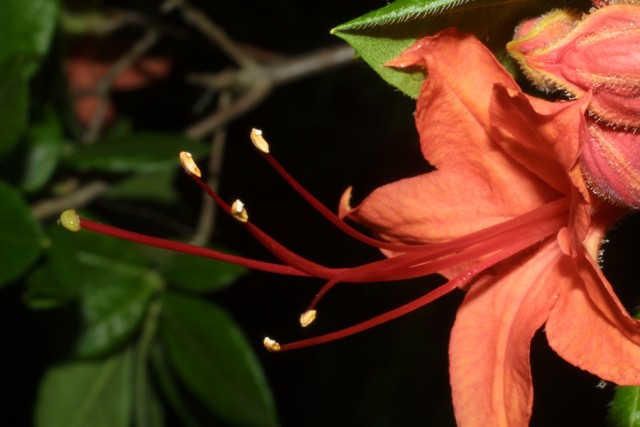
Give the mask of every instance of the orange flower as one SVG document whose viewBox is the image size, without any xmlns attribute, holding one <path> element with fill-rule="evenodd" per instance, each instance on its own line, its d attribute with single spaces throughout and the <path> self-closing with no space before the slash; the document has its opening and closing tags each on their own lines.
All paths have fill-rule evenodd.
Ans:
<svg viewBox="0 0 640 427">
<path fill-rule="evenodd" d="M 585 16 L 584 20 L 578 21 L 571 12 L 558 10 L 543 16 L 527 35 L 520 32 L 506 47 L 518 61 L 527 75 L 542 89 L 556 88 L 563 90 L 575 98 L 592 91 L 592 99 L 589 110 L 600 118 L 617 125 L 629 127 L 640 127 L 640 54 L 637 48 L 640 35 L 640 7 L 634 4 L 606 5 Z"/>
<path fill-rule="evenodd" d="M 551 103 L 525 96 L 490 52 L 475 38 L 450 30 L 420 41 L 390 64 L 398 67 L 422 66 L 429 72 L 418 101 L 416 120 L 424 156 L 438 170 L 376 189 L 359 207 L 343 213 L 370 228 L 389 242 L 433 243 L 451 240 L 522 216 L 529 211 L 541 215 L 530 227 L 540 227 L 550 222 L 542 213 L 560 203 L 567 202 L 555 231 L 521 252 L 493 265 L 473 281 L 456 317 L 450 341 L 450 372 L 456 418 L 461 426 L 527 426 L 533 399 L 529 358 L 530 342 L 535 332 L 544 325 L 549 344 L 563 359 L 604 379 L 620 384 L 640 384 L 640 324 L 629 317 L 598 267 L 597 258 L 604 233 L 622 211 L 597 200 L 587 191 L 579 165 L 579 133 L 589 96 L 574 102 Z M 443 273 L 451 278 L 479 260 Z"/>
<path fill-rule="evenodd" d="M 201 173 L 187 152 L 180 155 L 186 173 L 242 226 L 278 258 L 279 262 L 264 262 L 152 237 L 89 221 L 67 212 L 61 222 L 74 231 L 84 229 L 144 244 L 221 260 L 279 274 L 319 277 L 328 280 L 299 319 L 303 327 L 314 321 L 318 302 L 334 285 L 344 282 L 377 282 L 413 278 L 440 272 L 448 281 L 417 299 L 371 319 L 328 334 L 282 345 L 266 337 L 264 343 L 270 351 L 286 351 L 343 338 L 409 313 L 460 287 L 468 291 L 457 315 L 450 342 L 450 372 L 456 418 L 462 426 L 525 426 L 530 418 L 533 396 L 529 359 L 530 342 L 534 333 L 544 325 L 551 347 L 567 361 L 606 380 L 622 384 L 640 384 L 640 324 L 628 316 L 596 263 L 604 233 L 625 211 L 594 197 L 585 184 L 580 165 L 580 129 L 585 126 L 585 109 L 590 100 L 588 93 L 577 101 L 553 103 L 526 96 L 490 52 L 474 37 L 450 29 L 418 42 L 389 65 L 400 67 L 421 66 L 429 71 L 417 104 L 416 119 L 423 155 L 438 170 L 381 187 L 356 208 L 349 207 L 349 190 L 343 196 L 338 217 L 311 195 L 276 161 L 261 131 L 253 130 L 251 136 L 255 146 L 280 175 L 326 218 L 353 238 L 381 249 L 388 258 L 355 267 L 331 269 L 304 258 L 285 248 L 253 223 L 242 201 L 229 205 L 201 179 Z M 363 235 L 341 220 L 346 217 L 370 227 L 380 239 Z"/>
</svg>

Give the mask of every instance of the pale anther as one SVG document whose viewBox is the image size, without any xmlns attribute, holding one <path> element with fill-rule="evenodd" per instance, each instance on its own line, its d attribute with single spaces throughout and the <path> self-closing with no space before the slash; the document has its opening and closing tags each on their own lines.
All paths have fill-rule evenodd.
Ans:
<svg viewBox="0 0 640 427">
<path fill-rule="evenodd" d="M 313 310 L 308 310 L 301 314 L 299 320 L 302 327 L 306 327 L 312 323 L 315 319 L 317 314 L 317 311 L 312 309 Z"/>
<path fill-rule="evenodd" d="M 262 135 L 262 130 L 257 129 L 253 128 L 250 133 L 250 137 L 253 144 L 256 148 L 264 153 L 269 153 L 269 145 Z"/>
<path fill-rule="evenodd" d="M 75 210 L 74 209 L 70 209 L 63 212 L 60 217 L 60 223 L 67 229 L 74 232 L 78 232 L 81 228 L 80 219 Z"/>
<path fill-rule="evenodd" d="M 182 166 L 187 173 L 194 175 L 199 178 L 202 176 L 200 170 L 193 159 L 192 155 L 188 152 L 182 151 L 179 155 L 180 161 Z"/>
<path fill-rule="evenodd" d="M 264 337 L 263 344 L 266 349 L 271 352 L 277 352 L 281 350 L 280 345 L 277 341 L 273 340 L 268 337 Z"/>
<path fill-rule="evenodd" d="M 247 222 L 249 218 L 248 213 L 244 206 L 243 202 L 238 199 L 238 200 L 234 201 L 232 205 L 231 206 L 231 212 L 234 218 L 239 221 L 242 222 Z"/>
</svg>

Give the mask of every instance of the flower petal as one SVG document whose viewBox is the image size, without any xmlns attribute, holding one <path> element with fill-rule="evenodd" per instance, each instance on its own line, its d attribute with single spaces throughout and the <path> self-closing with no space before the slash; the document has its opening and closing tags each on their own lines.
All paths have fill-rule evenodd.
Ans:
<svg viewBox="0 0 640 427">
<path fill-rule="evenodd" d="M 640 385 L 640 323 L 629 316 L 617 298 L 613 290 L 596 264 L 588 256 L 576 258 L 576 265 L 567 266 L 565 274 L 570 280 L 563 281 L 566 287 L 561 291 L 559 299 L 550 314 L 545 329 L 550 346 L 565 360 L 606 380 L 622 385 Z"/>
<path fill-rule="evenodd" d="M 503 150 L 490 136 L 489 108 L 494 82 L 516 90 L 515 82 L 481 43 L 471 36 L 448 30 L 433 37 L 421 40 L 400 57 L 396 65 L 425 64 L 430 74 L 423 86 L 418 102 L 416 121 L 424 156 L 440 170 L 404 180 L 376 189 L 360 206 L 350 211 L 348 217 L 369 227 L 381 237 L 389 241 L 418 242 L 426 243 L 447 240 L 493 225 L 529 211 L 560 196 L 557 192 L 534 174 L 524 168 Z"/>
<path fill-rule="evenodd" d="M 533 393 L 530 366 L 530 342 L 536 331 L 546 320 L 548 313 L 557 301 L 557 286 L 563 279 L 557 262 L 562 256 L 555 241 L 551 238 L 541 248 L 500 269 L 495 276 L 472 286 L 458 312 L 452 332 L 449 352 L 450 360 L 450 371 L 454 408 L 458 425 L 467 427 L 502 426 L 527 426 L 532 411 Z"/>
</svg>

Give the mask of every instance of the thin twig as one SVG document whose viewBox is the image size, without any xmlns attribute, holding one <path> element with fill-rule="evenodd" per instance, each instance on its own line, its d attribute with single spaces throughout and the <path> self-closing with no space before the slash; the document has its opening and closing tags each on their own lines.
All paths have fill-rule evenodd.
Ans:
<svg viewBox="0 0 640 427">
<path fill-rule="evenodd" d="M 101 181 L 94 181 L 80 188 L 68 195 L 56 198 L 41 201 L 32 206 L 32 212 L 35 217 L 42 220 L 56 216 L 66 209 L 79 208 L 84 206 L 100 196 L 109 188 L 108 183 Z"/>
<path fill-rule="evenodd" d="M 225 128 L 219 127 L 212 136 L 211 151 L 209 158 L 207 185 L 216 191 L 218 190 L 222 167 L 222 162 L 226 140 L 227 133 Z M 192 240 L 192 244 L 203 246 L 209 242 L 214 230 L 215 223 L 217 215 L 217 210 L 213 201 L 208 195 L 204 194 L 198 224 Z M 219 95 L 218 110 L 222 111 L 228 108 L 231 102 L 231 94 L 224 92 Z"/>
<path fill-rule="evenodd" d="M 204 137 L 211 132 L 235 119 L 248 111 L 261 102 L 267 96 L 272 87 L 265 81 L 259 81 L 251 89 L 245 93 L 228 107 L 222 110 L 216 110 L 216 112 L 185 130 L 184 134 L 189 137 L 195 139 Z"/>
<path fill-rule="evenodd" d="M 88 128 L 83 138 L 83 142 L 92 142 L 96 140 L 100 134 L 104 125 L 108 106 L 110 93 L 113 82 L 122 72 L 129 68 L 157 42 L 158 38 L 158 31 L 154 29 L 149 29 L 141 39 L 132 46 L 130 50 L 117 60 L 104 76 L 100 80 L 96 85 L 95 92 L 99 97 L 98 104 L 89 124 Z"/>
<path fill-rule="evenodd" d="M 193 6 L 187 0 L 166 0 L 162 7 L 163 10 L 168 11 L 174 8 L 179 8 L 185 21 L 191 24 L 201 32 L 215 45 L 219 47 L 237 64 L 243 67 L 247 67 L 252 66 L 255 62 L 252 57 L 246 54 L 242 48 L 231 39 L 221 27 L 216 24 L 204 13 L 199 9 Z"/>
<path fill-rule="evenodd" d="M 350 46 L 342 45 L 335 47 L 322 49 L 311 53 L 291 58 L 271 64 L 260 65 L 234 71 L 227 70 L 216 74 L 200 74 L 191 76 L 190 82 L 200 84 L 210 89 L 217 90 L 227 88 L 245 92 L 226 109 L 218 109 L 208 117 L 189 127 L 185 132 L 188 137 L 200 138 L 235 119 L 248 111 L 261 102 L 270 92 L 274 87 L 348 63 L 352 61 L 354 52 Z"/>
</svg>

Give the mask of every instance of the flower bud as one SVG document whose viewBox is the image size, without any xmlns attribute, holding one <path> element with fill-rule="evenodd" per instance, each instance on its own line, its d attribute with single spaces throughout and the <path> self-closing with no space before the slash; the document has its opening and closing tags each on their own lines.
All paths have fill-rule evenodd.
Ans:
<svg viewBox="0 0 640 427">
<path fill-rule="evenodd" d="M 587 182 L 593 192 L 615 203 L 632 208 L 640 208 L 640 135 L 633 132 L 601 125 L 591 120 L 585 119 L 581 127 L 581 133 L 580 137 L 582 141 L 581 166 Z"/>
<path fill-rule="evenodd" d="M 533 25 L 524 26 L 526 34 L 516 34 L 517 38 L 508 45 L 509 51 L 520 64 L 527 76 L 542 89 L 562 89 L 575 99 L 590 91 L 593 93 L 589 111 L 605 121 L 618 126 L 631 127 L 640 127 L 640 26 L 640 6 L 628 4 L 606 5 L 592 12 L 576 24 L 571 23 L 575 18 L 571 13 L 559 10 L 543 16 Z"/>
</svg>

